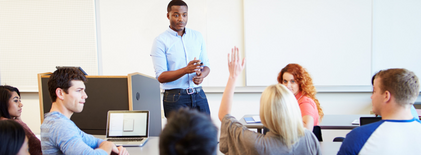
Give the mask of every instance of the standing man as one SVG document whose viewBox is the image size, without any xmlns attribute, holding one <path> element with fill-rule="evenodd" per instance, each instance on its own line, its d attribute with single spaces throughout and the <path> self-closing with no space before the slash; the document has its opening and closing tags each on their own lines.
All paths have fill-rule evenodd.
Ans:
<svg viewBox="0 0 421 155">
<path fill-rule="evenodd" d="M 86 76 L 77 68 L 62 68 L 56 70 L 50 77 L 48 81 L 48 86 L 50 97 L 53 102 L 49 113 L 45 114 L 45 118 L 41 126 L 41 139 L 42 153 L 45 155 L 76 154 L 81 155 L 107 155 L 112 152 L 122 154 L 128 154 L 125 148 L 121 147 L 121 146 L 117 148 L 113 143 L 99 139 L 80 130 L 70 118 L 74 112 L 79 113 L 83 110 L 85 102 L 88 97 L 85 91 Z"/>
<path fill-rule="evenodd" d="M 390 155 L 403 154 L 407 155 L 412 154 L 420 154 L 421 148 L 417 145 L 421 144 L 421 123 L 419 119 L 412 116 L 410 110 L 419 94 L 419 89 L 420 87 L 419 80 L 414 73 L 405 69 L 390 69 L 380 71 L 372 77 L 373 92 L 371 97 L 372 99 L 372 109 L 374 113 L 382 116 L 382 120 L 374 123 L 355 128 L 348 134 L 342 144 L 338 153 L 340 155 L 374 154 L 385 155 L 392 154 Z"/>
<path fill-rule="evenodd" d="M 189 107 L 210 115 L 209 107 L 206 96 L 202 89 L 201 84 L 203 80 L 210 72 L 209 63 L 206 51 L 205 43 L 203 37 L 200 32 L 189 29 L 185 27 L 188 20 L 188 6 L 183 0 L 173 0 L 168 4 L 167 11 L 167 17 L 170 22 L 169 28 L 163 33 L 158 36 L 155 40 L 152 48 L 151 55 L 154 65 L 156 77 L 161 84 L 161 89 L 165 90 L 163 101 L 164 107 L 164 113 L 167 118 L 170 111 L 177 110 L 182 107 Z"/>
</svg>

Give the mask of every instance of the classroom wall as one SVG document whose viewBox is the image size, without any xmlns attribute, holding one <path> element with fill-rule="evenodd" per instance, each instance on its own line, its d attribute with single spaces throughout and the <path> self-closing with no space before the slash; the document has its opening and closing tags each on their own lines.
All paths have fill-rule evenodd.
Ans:
<svg viewBox="0 0 421 155">
<path fill-rule="evenodd" d="M 124 4 L 130 3 L 135 5 L 124 6 L 114 5 L 118 1 L 104 0 L 96 0 L 96 11 L 100 16 L 97 17 L 98 61 L 98 73 L 101 75 L 126 75 L 133 72 L 139 72 L 154 76 L 151 60 L 148 54 L 150 50 L 152 39 L 167 28 L 168 22 L 165 16 L 165 10 L 168 0 L 152 1 L 146 1 L 124 0 L 117 3 Z M 186 0 L 190 8 L 189 22 L 187 27 L 199 30 L 204 36 L 207 43 L 207 52 L 215 52 L 209 55 L 212 64 L 212 68 L 219 68 L 211 71 L 208 79 L 204 81 L 204 86 L 225 86 L 228 73 L 226 67 L 226 55 L 230 50 L 232 46 L 237 45 L 240 49 L 245 49 L 248 45 L 244 45 L 244 38 L 249 37 L 244 35 L 244 29 L 243 0 L 236 0 L 226 1 L 222 0 L 204 1 L 200 1 Z M 369 114 L 371 107 L 371 92 L 366 92 L 322 92 L 317 94 L 326 115 L 333 114 Z M 36 134 L 40 134 L 40 119 L 39 100 L 37 92 L 26 91 L 22 93 L 23 110 L 22 119 Z M 247 93 L 245 92 L 235 94 L 232 115 L 239 118 L 246 114 L 257 114 L 259 111 L 259 105 L 260 93 L 255 91 Z M 211 110 L 212 119 L 219 127 L 220 123 L 217 117 L 220 101 L 222 96 L 222 92 L 211 92 L 207 91 L 208 99 Z M 237 86 L 246 86 L 245 82 L 246 78 L 243 74 L 238 81 Z M 140 14 L 136 11 L 144 9 L 149 9 L 160 13 L 158 14 L 148 12 Z M 16 64 L 28 64 L 25 62 L 20 62 L 18 58 Z M 132 22 L 125 22 L 128 18 L 133 19 Z M 37 75 L 26 75 L 35 79 Z M 116 26 L 121 29 L 113 30 Z M 41 72 L 54 71 L 52 70 L 46 70 Z M 32 56 L 28 53 L 23 55 Z M 6 82 L 2 80 L 2 85 Z M 413 61 L 415 64 L 420 62 Z M 89 104 L 89 98 L 86 103 Z M 221 54 L 214 54 L 218 52 Z"/>
<path fill-rule="evenodd" d="M 50 1 L 46 0 L 30 1 L 22 0 L 4 1 L 0 1 L 0 72 L 1 84 L 7 84 L 17 87 L 23 91 L 37 91 L 37 73 L 53 72 L 56 66 L 81 66 L 87 73 L 96 75 L 98 66 L 97 57 L 97 52 L 95 20 L 95 4 L 91 1 L 83 0 L 61 1 Z"/>
<path fill-rule="evenodd" d="M 325 85 L 335 87 L 362 85 L 369 87 L 371 74 L 380 69 L 395 67 L 405 67 L 419 74 L 418 59 L 421 55 L 421 29 L 417 29 L 421 24 L 420 20 L 421 14 L 420 8 L 421 2 L 416 0 L 406 0 L 402 3 L 396 1 L 376 0 L 346 0 L 342 1 L 324 0 L 315 2 L 266 0 L 262 1 L 246 0 L 232 0 L 228 1 L 218 0 L 186 0 L 189 6 L 189 19 L 187 27 L 200 31 L 203 35 L 206 42 L 208 54 L 211 62 L 211 72 L 202 85 L 220 87 L 225 85 L 228 72 L 226 68 L 226 55 L 233 46 L 238 46 L 243 55 L 247 54 L 246 76 L 240 78 L 236 86 L 266 86 L 277 81 L 273 78 L 286 63 L 299 63 L 309 70 L 317 87 Z M 44 1 L 29 3 L 23 0 L 0 2 L 0 28 L 0 57 L 1 84 L 8 84 L 16 86 L 25 91 L 37 92 L 36 74 L 51 71 L 58 65 L 82 66 L 91 75 L 125 75 L 136 72 L 154 76 L 152 61 L 149 55 L 154 38 L 168 28 L 169 23 L 166 17 L 166 6 L 169 0 L 142 1 L 136 0 L 123 0 L 119 1 L 107 0 L 79 0 L 73 3 L 62 1 L 55 3 Z M 75 34 L 84 34 L 85 31 L 69 32 L 66 26 L 85 27 L 76 20 L 81 18 L 55 15 L 73 15 L 79 9 L 84 10 L 84 16 L 89 16 L 89 33 L 91 37 L 73 36 Z M 363 24 L 364 29 L 347 29 L 348 23 Z M 88 48 L 74 43 L 86 43 L 91 42 Z M 91 57 L 72 53 L 76 51 L 84 54 L 91 53 Z M 52 62 L 52 57 L 65 57 Z M 332 27 L 338 28 L 342 33 L 337 33 Z M 251 34 L 269 34 L 271 35 L 256 36 Z M 43 24 L 53 27 L 62 29 L 51 29 Z M 354 40 L 346 40 L 350 36 L 354 36 Z M 20 59 L 11 59 L 17 54 Z M 39 40 L 45 36 L 49 40 Z M 91 38 L 86 41 L 78 38 Z M 80 49 L 92 49 L 87 52 Z M 303 54 L 310 58 L 303 59 Z M 53 15 L 56 18 L 45 18 Z M 22 39 L 30 39 L 22 43 Z M 356 54 L 363 51 L 364 55 Z M 17 64 L 10 67 L 9 63 Z M 31 86 L 26 86 L 30 80 Z M 340 44 L 335 42 L 342 39 Z M 361 36 L 358 32 L 365 32 Z M 69 33 L 73 37 L 66 37 Z M 263 19 L 271 22 L 262 22 Z M 310 39 L 305 42 L 301 39 Z M 345 63 L 343 59 L 351 62 Z M 45 65 L 45 68 L 37 65 Z M 325 82 L 319 82 L 321 78 Z M 312 48 L 322 46 L 323 48 Z"/>
</svg>

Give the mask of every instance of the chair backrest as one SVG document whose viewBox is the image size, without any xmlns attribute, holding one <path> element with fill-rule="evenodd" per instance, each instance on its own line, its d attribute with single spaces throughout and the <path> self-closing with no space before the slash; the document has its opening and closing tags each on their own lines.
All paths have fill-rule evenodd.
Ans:
<svg viewBox="0 0 421 155">
<path fill-rule="evenodd" d="M 322 136 L 322 134 L 320 126 L 314 126 L 313 129 L 313 133 L 317 138 L 321 143 L 323 141 Z"/>
</svg>

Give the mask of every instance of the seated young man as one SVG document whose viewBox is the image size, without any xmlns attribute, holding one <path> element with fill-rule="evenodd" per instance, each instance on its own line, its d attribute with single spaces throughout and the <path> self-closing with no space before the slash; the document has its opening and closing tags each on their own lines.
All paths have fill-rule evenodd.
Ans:
<svg viewBox="0 0 421 155">
<path fill-rule="evenodd" d="M 381 121 L 366 125 L 353 129 L 345 138 L 338 153 L 340 155 L 344 154 L 348 155 L 357 154 L 379 154 L 383 155 L 394 154 L 419 154 L 421 151 L 421 147 L 417 146 L 421 143 L 421 120 L 414 118 L 411 114 L 410 109 L 418 96 L 420 87 L 419 80 L 414 73 L 405 69 L 389 69 L 380 71 L 372 78 L 373 89 L 372 100 L 372 108 L 374 113 L 383 116 Z"/>
<path fill-rule="evenodd" d="M 41 126 L 41 141 L 42 151 L 44 155 L 72 154 L 83 155 L 91 155 L 95 154 L 107 155 L 112 152 L 122 154 L 128 154 L 124 147 L 116 147 L 113 143 L 99 139 L 80 130 L 70 118 L 74 112 L 79 113 L 83 110 L 85 102 L 88 97 L 85 91 L 85 87 L 86 77 L 78 68 L 63 68 L 61 69 L 57 69 L 50 77 L 48 81 L 48 87 L 51 100 L 53 101 L 51 109 L 49 113 L 45 114 L 45 119 Z"/>
<path fill-rule="evenodd" d="M 217 146 L 218 142 L 217 137 L 218 130 L 216 126 L 212 123 L 210 117 L 202 113 L 200 113 L 196 110 L 190 110 L 187 108 L 182 108 L 177 111 L 171 112 L 166 125 L 162 131 L 160 135 L 159 144 L 159 155 L 186 155 L 190 154 L 205 155 L 215 155 L 217 150 Z"/>
</svg>

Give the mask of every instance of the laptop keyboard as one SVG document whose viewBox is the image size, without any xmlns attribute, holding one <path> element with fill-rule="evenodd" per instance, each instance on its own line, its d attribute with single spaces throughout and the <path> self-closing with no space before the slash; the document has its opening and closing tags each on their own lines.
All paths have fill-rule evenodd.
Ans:
<svg viewBox="0 0 421 155">
<path fill-rule="evenodd" d="M 129 138 L 113 138 L 111 139 L 107 139 L 107 141 L 141 141 L 144 139 L 142 138 L 135 138 L 137 139 Z"/>
</svg>

